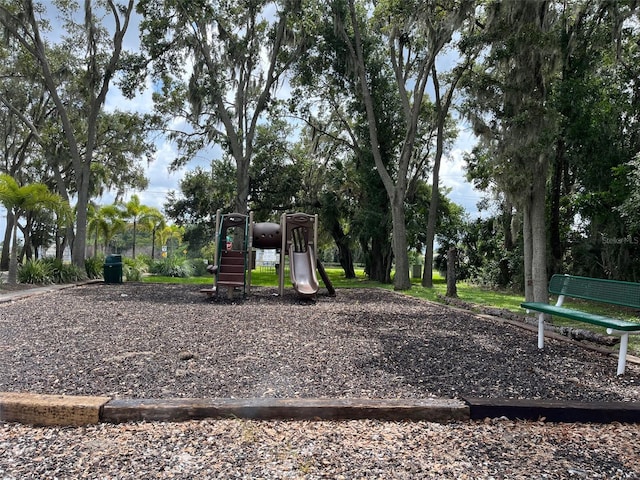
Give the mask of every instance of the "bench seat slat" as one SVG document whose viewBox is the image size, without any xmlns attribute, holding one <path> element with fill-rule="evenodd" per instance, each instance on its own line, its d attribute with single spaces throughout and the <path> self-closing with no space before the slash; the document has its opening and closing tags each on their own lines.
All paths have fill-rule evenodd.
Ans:
<svg viewBox="0 0 640 480">
<path fill-rule="evenodd" d="M 640 331 L 640 323 L 617 319 L 595 314 L 573 310 L 568 308 L 555 306 L 540 302 L 525 302 L 521 304 L 522 308 L 567 318 L 583 322 L 610 328 L 621 331 Z"/>
</svg>

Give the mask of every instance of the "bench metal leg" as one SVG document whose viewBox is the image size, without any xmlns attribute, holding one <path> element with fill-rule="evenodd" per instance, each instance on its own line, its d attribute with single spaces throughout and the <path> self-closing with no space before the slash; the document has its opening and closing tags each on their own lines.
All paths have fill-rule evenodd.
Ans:
<svg viewBox="0 0 640 480">
<path fill-rule="evenodd" d="M 539 312 L 538 317 L 538 346 L 539 350 L 544 348 L 544 314 Z"/>
<path fill-rule="evenodd" d="M 620 343 L 618 359 L 617 375 L 623 375 L 625 371 L 626 363 L 626 357 L 628 348 L 629 332 L 617 331 L 611 328 L 607 328 L 607 333 L 610 335 L 620 335 Z"/>
<path fill-rule="evenodd" d="M 628 343 L 629 335 L 630 334 L 626 333 L 620 336 L 621 337 L 618 362 L 617 375 L 623 375 L 625 371 L 627 350 L 628 348 Z"/>
</svg>

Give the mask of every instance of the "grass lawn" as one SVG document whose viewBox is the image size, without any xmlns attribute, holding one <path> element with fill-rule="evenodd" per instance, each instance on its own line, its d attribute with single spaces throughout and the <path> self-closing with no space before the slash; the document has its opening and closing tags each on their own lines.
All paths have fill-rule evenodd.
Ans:
<svg viewBox="0 0 640 480">
<path fill-rule="evenodd" d="M 458 282 L 457 287 L 458 296 L 462 301 L 482 306 L 487 306 L 504 309 L 519 313 L 525 313 L 519 304 L 524 300 L 523 295 L 507 291 L 494 290 L 462 282 Z M 345 279 L 343 270 L 339 268 L 326 268 L 327 273 L 335 289 L 348 288 L 377 288 L 394 289 L 392 285 L 371 281 L 366 278 L 362 269 L 356 269 L 357 279 Z M 567 300 L 564 305 L 570 308 L 632 320 L 638 320 L 637 313 L 620 307 L 600 305 L 578 300 Z M 435 271 L 433 278 L 434 289 L 421 287 L 419 279 L 412 279 L 412 289 L 402 293 L 436 302 L 440 302 L 438 295 L 444 295 L 446 291 L 446 281 Z M 146 276 L 144 282 L 193 284 L 209 286 L 213 284 L 213 276 L 202 277 L 179 278 L 155 276 Z M 273 269 L 257 270 L 252 271 L 252 285 L 278 287 L 278 277 Z M 554 317 L 552 324 L 560 326 L 567 326 L 589 330 L 599 333 L 604 333 L 606 329 L 584 323 Z M 640 335 L 630 335 L 629 347 L 632 353 L 640 354 Z M 285 273 L 285 288 L 291 288 L 287 269 Z M 551 301 L 556 302 L 554 297 Z"/>
</svg>

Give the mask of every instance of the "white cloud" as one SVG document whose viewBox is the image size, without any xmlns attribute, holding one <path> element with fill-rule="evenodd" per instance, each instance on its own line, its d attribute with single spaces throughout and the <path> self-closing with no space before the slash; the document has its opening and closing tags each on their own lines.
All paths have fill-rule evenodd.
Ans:
<svg viewBox="0 0 640 480">
<path fill-rule="evenodd" d="M 152 97 L 153 87 L 151 79 L 147 78 L 145 81 L 145 87 L 143 91 L 130 99 L 124 96 L 119 88 L 115 85 L 111 85 L 105 103 L 104 111 L 111 112 L 116 110 L 120 111 L 124 111 L 144 113 L 151 113 L 153 110 L 153 102 Z"/>
<path fill-rule="evenodd" d="M 149 181 L 148 188 L 143 191 L 135 192 L 128 192 L 123 199 L 126 203 L 133 194 L 137 194 L 142 204 L 157 208 L 162 212 L 169 192 L 173 190 L 179 192 L 179 184 L 186 172 L 191 171 L 198 167 L 209 168 L 211 160 L 220 156 L 220 148 L 216 147 L 203 151 L 200 155 L 185 166 L 178 169 L 172 169 L 171 165 L 178 155 L 178 151 L 172 142 L 163 137 L 157 144 L 157 150 L 151 163 L 147 166 L 146 175 Z M 112 192 L 103 197 L 100 203 L 106 204 L 113 201 L 114 193 Z"/>
<path fill-rule="evenodd" d="M 461 129 L 460 134 L 451 151 L 443 159 L 440 170 L 440 180 L 441 186 L 450 188 L 451 190 L 447 196 L 452 202 L 462 206 L 472 219 L 483 216 L 484 212 L 479 212 L 477 206 L 478 202 L 483 198 L 484 193 L 475 189 L 472 184 L 466 180 L 465 163 L 463 158 L 466 153 L 470 152 L 477 141 L 471 131 L 461 125 Z"/>
</svg>

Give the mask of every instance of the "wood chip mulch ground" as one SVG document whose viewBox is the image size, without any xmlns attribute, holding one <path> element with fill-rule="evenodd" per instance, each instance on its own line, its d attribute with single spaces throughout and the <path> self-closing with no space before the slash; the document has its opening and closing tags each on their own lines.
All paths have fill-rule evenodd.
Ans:
<svg viewBox="0 0 640 480">
<path fill-rule="evenodd" d="M 279 298 L 273 289 L 255 289 L 246 300 L 207 299 L 193 286 L 137 284 L 110 285 L 94 284 L 46 294 L 0 305 L 0 391 L 85 395 L 105 395 L 120 398 L 229 397 L 448 398 L 475 397 L 637 402 L 640 397 L 640 367 L 631 363 L 623 377 L 615 377 L 615 358 L 558 340 L 549 340 L 543 352 L 537 350 L 535 334 L 502 322 L 380 290 L 340 290 L 335 298 L 320 295 L 315 302 L 297 298 L 291 291 Z M 172 424 L 148 423 L 67 428 L 34 428 L 22 425 L 0 424 L 0 479 L 27 478 L 640 478 L 640 427 L 633 425 L 553 424 L 497 420 L 442 425 L 422 422 L 381 422 L 377 421 L 309 422 L 222 420 Z"/>
</svg>

